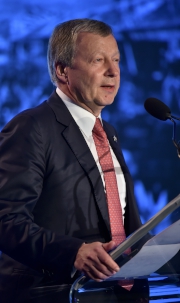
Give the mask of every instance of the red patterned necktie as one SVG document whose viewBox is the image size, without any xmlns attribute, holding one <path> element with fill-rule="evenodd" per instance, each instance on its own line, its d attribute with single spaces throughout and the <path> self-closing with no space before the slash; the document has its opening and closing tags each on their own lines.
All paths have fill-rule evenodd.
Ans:
<svg viewBox="0 0 180 303">
<path fill-rule="evenodd" d="M 105 183 L 106 194 L 110 221 L 110 226 L 111 230 L 112 240 L 118 245 L 126 239 L 126 235 L 125 233 L 122 214 L 122 210 L 120 200 L 117 183 L 114 166 L 111 154 L 108 140 L 99 118 L 97 118 L 92 132 L 100 164 L 103 172 Z M 126 284 L 126 280 L 119 283 L 120 285 L 129 290 L 133 287 L 133 282 L 131 281 Z M 130 249 L 125 251 L 130 254 Z"/>
<path fill-rule="evenodd" d="M 97 118 L 95 125 L 93 129 L 93 136 L 100 164 L 103 172 L 105 183 L 106 194 L 110 221 L 111 232 L 112 236 L 112 240 L 118 245 L 125 240 L 126 237 L 123 223 L 122 212 L 117 183 L 113 162 L 111 154 L 108 140 L 99 118 Z"/>
</svg>

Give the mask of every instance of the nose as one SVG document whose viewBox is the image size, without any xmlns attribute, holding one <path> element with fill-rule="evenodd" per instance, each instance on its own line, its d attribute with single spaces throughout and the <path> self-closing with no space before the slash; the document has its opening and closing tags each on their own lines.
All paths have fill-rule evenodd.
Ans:
<svg viewBox="0 0 180 303">
<path fill-rule="evenodd" d="M 116 77 L 120 75 L 120 70 L 119 63 L 116 61 L 109 61 L 107 64 L 105 74 L 108 77 Z"/>
</svg>

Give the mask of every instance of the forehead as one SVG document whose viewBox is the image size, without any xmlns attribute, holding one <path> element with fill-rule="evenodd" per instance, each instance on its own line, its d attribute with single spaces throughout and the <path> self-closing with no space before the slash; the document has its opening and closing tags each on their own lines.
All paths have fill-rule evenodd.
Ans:
<svg viewBox="0 0 180 303">
<path fill-rule="evenodd" d="M 110 35 L 104 37 L 97 34 L 86 32 L 82 32 L 78 34 L 76 41 L 75 47 L 76 51 L 75 53 L 77 54 L 87 53 L 92 53 L 90 54 L 103 52 L 105 53 L 118 54 L 119 54 L 119 51 L 117 43 L 113 35 L 110 34 Z"/>
</svg>

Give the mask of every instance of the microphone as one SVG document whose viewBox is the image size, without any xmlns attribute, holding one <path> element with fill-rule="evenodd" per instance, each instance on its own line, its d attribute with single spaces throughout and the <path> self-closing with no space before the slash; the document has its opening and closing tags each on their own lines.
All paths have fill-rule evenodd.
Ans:
<svg viewBox="0 0 180 303">
<path fill-rule="evenodd" d="M 174 119 L 179 120 L 180 120 L 180 118 L 171 115 L 171 111 L 168 106 L 161 101 L 155 98 L 152 97 L 145 100 L 144 106 L 147 112 L 156 118 L 160 120 L 165 121 L 168 119 L 170 119 L 173 124 L 173 135 L 172 140 L 174 145 L 177 149 L 177 153 L 179 158 L 180 158 L 180 141 L 177 142 L 175 138 L 176 138 L 176 124 L 174 120 Z"/>
<path fill-rule="evenodd" d="M 152 97 L 145 100 L 144 106 L 147 112 L 156 118 L 161 120 L 166 121 L 166 120 L 171 118 L 171 112 L 168 106 L 161 101 L 155 98 Z"/>
</svg>

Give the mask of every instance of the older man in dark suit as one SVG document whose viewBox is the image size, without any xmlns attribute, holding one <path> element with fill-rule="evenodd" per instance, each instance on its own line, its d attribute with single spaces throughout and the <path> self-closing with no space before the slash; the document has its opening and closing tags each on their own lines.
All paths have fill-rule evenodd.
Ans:
<svg viewBox="0 0 180 303">
<path fill-rule="evenodd" d="M 11 120 L 4 128 L 0 136 L 0 247 L 2 254 L 0 261 L 0 291 L 3 302 L 9 302 L 13 298 L 21 302 L 27 302 L 31 297 L 31 290 L 38 286 L 69 284 L 73 283 L 72 271 L 83 272 L 88 276 L 96 281 L 101 281 L 109 277 L 120 269 L 107 253 L 112 249 L 126 236 L 135 231 L 141 225 L 134 197 L 131 178 L 120 148 L 117 134 L 113 127 L 101 119 L 101 110 L 106 106 L 112 104 L 119 88 L 120 78 L 119 60 L 120 56 L 117 44 L 110 27 L 103 22 L 85 19 L 78 19 L 62 23 L 56 27 L 49 41 L 48 56 L 49 72 L 56 89 L 48 100 L 35 108 L 24 111 Z M 97 138 L 94 129 L 97 120 L 106 138 L 108 154 L 113 168 L 105 170 L 101 161 L 96 143 Z M 120 213 L 119 220 L 124 227 L 113 226 L 112 213 L 113 204 L 110 200 L 112 196 L 116 197 L 116 214 Z M 114 185 L 110 186 L 116 191 L 107 188 L 113 177 Z M 108 180 L 110 170 L 112 174 Z"/>
</svg>

